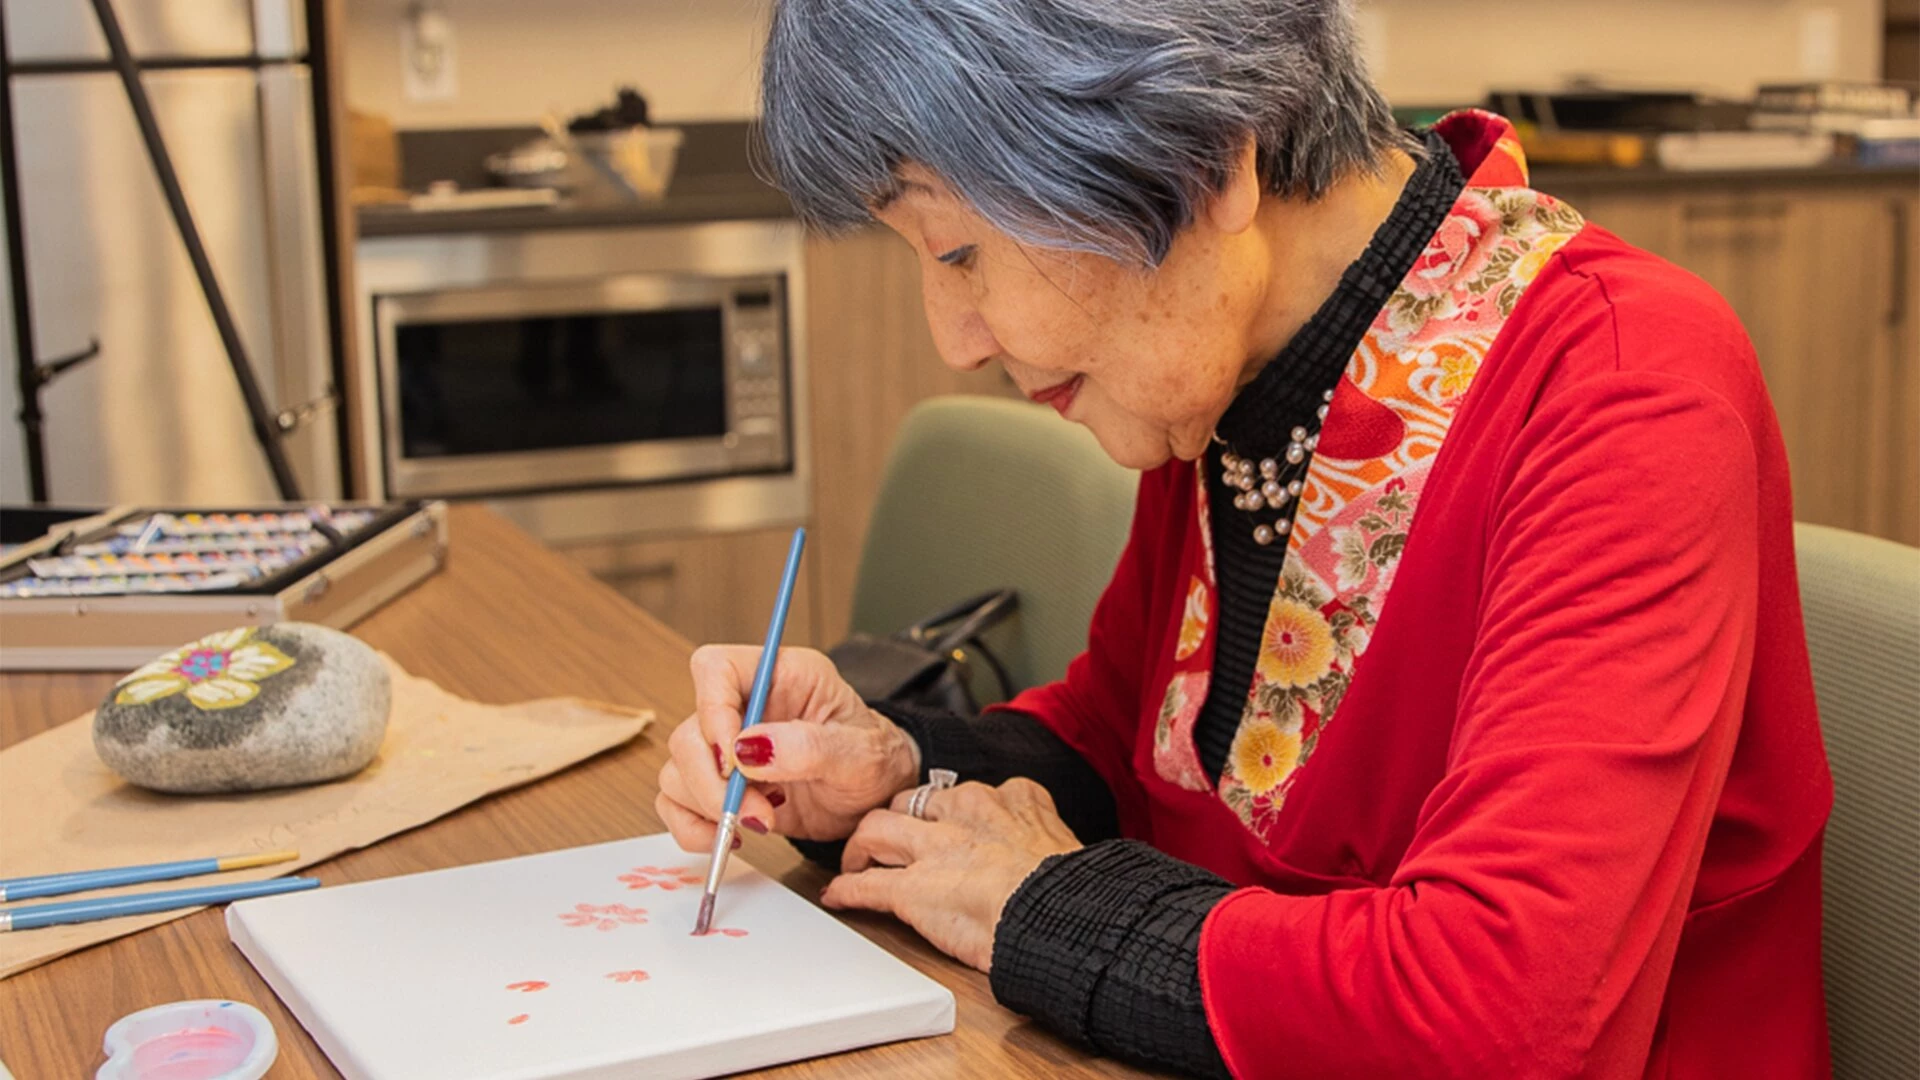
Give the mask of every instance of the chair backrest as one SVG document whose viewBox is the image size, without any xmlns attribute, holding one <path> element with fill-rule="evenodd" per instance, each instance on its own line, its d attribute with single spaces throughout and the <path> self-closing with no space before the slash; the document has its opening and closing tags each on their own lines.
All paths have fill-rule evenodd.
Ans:
<svg viewBox="0 0 1920 1080">
<path fill-rule="evenodd" d="M 1016 690 L 1058 679 L 1086 643 L 1090 618 L 1127 538 L 1139 476 L 1108 459 L 1090 433 L 1041 406 L 988 397 L 954 396 L 924 401 L 907 416 L 892 449 L 866 536 L 852 606 L 851 629 L 878 635 L 892 633 L 950 604 L 987 590 L 1011 586 L 1019 592 L 1018 614 L 984 639 L 1007 668 Z"/>
<path fill-rule="evenodd" d="M 1824 966 L 1835 1072 L 1843 1080 L 1920 1077 L 1920 549 L 1830 528 L 1796 525 L 1799 578 L 1816 690 L 1836 790 L 1835 805 L 1826 835 L 1824 875 Z"/>
</svg>

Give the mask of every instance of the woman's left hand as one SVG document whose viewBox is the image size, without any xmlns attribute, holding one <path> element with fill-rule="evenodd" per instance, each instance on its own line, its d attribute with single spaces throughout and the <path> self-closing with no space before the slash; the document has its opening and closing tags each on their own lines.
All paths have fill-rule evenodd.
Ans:
<svg viewBox="0 0 1920 1080">
<path fill-rule="evenodd" d="M 991 966 L 995 930 L 1004 907 L 1018 887 L 1048 856 L 1077 850 L 1082 846 L 1059 816 L 1049 793 L 1035 782 L 1018 777 L 996 788 L 974 782 L 931 793 L 920 820 L 905 813 L 913 792 L 902 792 L 888 809 L 868 813 L 848 840 L 842 870 L 821 895 L 828 908 L 876 910 L 896 915 L 943 951 L 984 972 Z"/>
</svg>

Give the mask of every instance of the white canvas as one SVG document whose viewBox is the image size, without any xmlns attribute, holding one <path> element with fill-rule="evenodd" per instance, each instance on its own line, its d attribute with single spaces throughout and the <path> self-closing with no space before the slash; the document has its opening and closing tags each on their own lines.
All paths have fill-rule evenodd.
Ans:
<svg viewBox="0 0 1920 1080">
<path fill-rule="evenodd" d="M 955 1021 L 952 994 L 736 857 L 731 861 L 710 936 L 692 937 L 706 858 L 681 852 L 666 834 L 643 838 L 232 904 L 226 913 L 230 936 L 348 1080 L 525 1080 L 713 1076 L 896 1040 L 949 1033 Z"/>
</svg>

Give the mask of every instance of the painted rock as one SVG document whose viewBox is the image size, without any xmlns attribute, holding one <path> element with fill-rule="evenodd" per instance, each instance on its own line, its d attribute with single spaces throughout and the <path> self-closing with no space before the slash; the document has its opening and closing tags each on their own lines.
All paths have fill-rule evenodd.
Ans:
<svg viewBox="0 0 1920 1080">
<path fill-rule="evenodd" d="M 166 792 L 197 793 L 248 791 L 333 780 L 357 772 L 375 758 L 386 730 L 392 684 L 385 664 L 372 648 L 344 633 L 313 624 L 285 623 L 219 632 L 157 658 L 120 680 L 94 715 L 93 734 L 96 752 L 111 769 L 135 785 Z"/>
</svg>

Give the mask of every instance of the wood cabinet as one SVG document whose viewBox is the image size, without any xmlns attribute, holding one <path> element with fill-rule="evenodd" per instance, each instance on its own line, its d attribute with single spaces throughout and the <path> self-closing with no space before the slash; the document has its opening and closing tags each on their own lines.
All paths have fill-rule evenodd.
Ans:
<svg viewBox="0 0 1920 1080">
<path fill-rule="evenodd" d="M 763 640 L 791 539 L 790 530 L 774 529 L 737 533 L 701 534 L 634 541 L 598 542 L 558 547 L 561 552 L 694 643 L 757 643 Z M 820 642 L 815 623 L 815 573 L 803 573 L 797 584 L 784 640 L 788 645 L 816 645 Z"/>
<path fill-rule="evenodd" d="M 1730 302 L 1754 342 L 1790 457 L 1796 518 L 1920 545 L 1920 291 L 1914 264 L 1920 200 L 1911 176 L 1861 177 L 1822 181 L 1762 181 L 1647 189 L 1608 187 L 1552 189 L 1600 226 L 1699 275 Z"/>
<path fill-rule="evenodd" d="M 998 365 L 963 374 L 941 363 L 924 316 L 916 256 L 894 233 L 875 227 L 834 239 L 810 241 L 807 269 L 814 526 L 808 558 L 816 574 L 818 627 L 826 643 L 845 637 L 862 542 L 890 448 L 903 417 L 918 402 L 932 396 L 963 393 L 1019 396 Z"/>
</svg>

